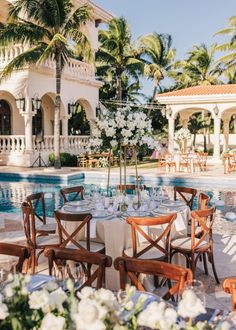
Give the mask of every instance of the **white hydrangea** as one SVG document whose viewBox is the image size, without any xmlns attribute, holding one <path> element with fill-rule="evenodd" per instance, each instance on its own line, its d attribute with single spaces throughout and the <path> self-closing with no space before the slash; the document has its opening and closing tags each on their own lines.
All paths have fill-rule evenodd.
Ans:
<svg viewBox="0 0 236 330">
<path fill-rule="evenodd" d="M 140 326 L 148 327 L 152 329 L 156 329 L 165 330 L 171 329 L 172 327 L 176 322 L 177 318 L 177 314 L 175 310 L 171 308 L 167 307 L 166 303 L 164 302 L 151 302 L 147 307 L 147 308 L 142 311 L 138 316 L 137 320 L 137 324 Z"/>
<path fill-rule="evenodd" d="M 191 139 L 191 135 L 190 131 L 186 128 L 181 128 L 181 129 L 175 132 L 174 138 L 177 142 L 186 141 L 190 139 Z"/>
<path fill-rule="evenodd" d="M 96 299 L 101 303 L 106 305 L 106 308 L 107 306 L 109 310 L 114 310 L 118 308 L 118 305 L 116 297 L 112 291 L 102 288 L 98 290 L 97 290 L 94 295 L 95 299 Z"/>
<path fill-rule="evenodd" d="M 105 330 L 106 326 L 104 322 L 108 311 L 107 309 L 94 299 L 93 300 L 88 298 L 89 299 L 82 299 L 78 304 L 78 312 L 73 314 L 72 317 L 74 321 L 76 326 L 76 330 Z"/>
<path fill-rule="evenodd" d="M 185 290 L 183 293 L 182 298 L 178 305 L 178 313 L 181 317 L 186 318 L 194 318 L 201 314 L 206 313 L 205 307 L 203 305 L 201 301 L 192 290 Z"/>
<path fill-rule="evenodd" d="M 65 325 L 65 318 L 61 316 L 55 316 L 55 315 L 51 313 L 47 313 L 44 317 L 41 324 L 40 330 L 63 330 Z"/>
</svg>

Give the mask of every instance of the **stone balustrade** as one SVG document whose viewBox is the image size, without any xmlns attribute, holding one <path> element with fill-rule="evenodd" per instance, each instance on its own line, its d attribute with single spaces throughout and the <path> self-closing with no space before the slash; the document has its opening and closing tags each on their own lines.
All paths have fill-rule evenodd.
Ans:
<svg viewBox="0 0 236 330">
<path fill-rule="evenodd" d="M 25 142 L 25 135 L 5 135 L 7 136 L 0 135 L 0 150 L 1 154 L 5 154 L 16 153 L 21 154 L 26 151 Z M 60 148 L 61 152 L 66 152 L 73 153 L 77 154 L 83 152 L 87 146 L 89 142 L 90 136 L 70 136 L 66 137 L 61 135 L 60 140 Z M 34 151 L 38 151 L 40 147 L 41 152 L 50 153 L 54 151 L 54 136 L 44 136 L 44 141 L 40 144 L 35 142 L 35 136 L 33 136 L 33 145 Z"/>
<path fill-rule="evenodd" d="M 0 150 L 2 154 L 7 153 L 5 154 L 14 153 L 24 153 L 25 149 L 25 136 L 21 135 L 9 135 L 3 136 L 5 135 L 0 135 Z"/>
<path fill-rule="evenodd" d="M 14 45 L 13 47 L 6 49 L 0 48 L 0 69 L 2 69 L 11 61 L 16 57 L 22 53 L 27 49 L 25 45 L 20 44 L 18 45 Z"/>
<path fill-rule="evenodd" d="M 63 74 L 68 76 L 84 80 L 95 79 L 95 69 L 93 65 L 74 59 L 69 59 L 65 66 L 64 65 Z M 4 50 L 0 48 L 0 69 L 2 69 L 11 61 L 17 56 L 26 51 L 28 47 L 24 45 L 16 45 L 12 47 Z M 37 65 L 38 70 L 39 69 L 41 68 L 55 70 L 56 66 L 55 63 L 56 62 L 51 59 L 47 59 L 46 61 L 42 63 Z"/>
</svg>

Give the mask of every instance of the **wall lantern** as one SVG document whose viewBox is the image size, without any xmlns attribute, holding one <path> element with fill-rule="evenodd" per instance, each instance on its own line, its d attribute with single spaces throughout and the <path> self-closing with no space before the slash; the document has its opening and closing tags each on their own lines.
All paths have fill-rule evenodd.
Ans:
<svg viewBox="0 0 236 330">
<path fill-rule="evenodd" d="M 72 100 L 68 103 L 68 115 L 73 115 L 75 113 L 77 106 L 76 102 Z"/>
<path fill-rule="evenodd" d="M 213 109 L 215 115 L 217 116 L 219 113 L 219 109 L 217 105 L 215 105 L 215 107 Z"/>
<path fill-rule="evenodd" d="M 19 94 L 16 99 L 15 98 L 17 108 L 21 111 L 25 111 L 25 99 L 22 94 Z"/>
<path fill-rule="evenodd" d="M 170 117 L 171 117 L 173 112 L 172 111 L 171 107 L 168 107 L 166 110 L 166 115 Z"/>
<path fill-rule="evenodd" d="M 40 100 L 37 94 L 33 97 L 35 98 L 32 98 L 33 110 L 37 110 L 36 111 L 40 110 L 42 101 L 41 102 L 41 98 Z"/>
</svg>

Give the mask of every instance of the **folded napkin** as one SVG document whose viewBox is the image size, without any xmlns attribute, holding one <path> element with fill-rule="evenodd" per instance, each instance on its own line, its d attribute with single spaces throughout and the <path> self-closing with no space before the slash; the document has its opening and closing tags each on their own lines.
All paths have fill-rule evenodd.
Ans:
<svg viewBox="0 0 236 330">
<path fill-rule="evenodd" d="M 148 205 L 146 204 L 144 204 L 140 206 L 139 211 L 147 211 L 148 209 Z"/>
<path fill-rule="evenodd" d="M 134 211 L 134 209 L 132 205 L 133 204 L 129 204 L 127 210 L 128 211 Z"/>
<path fill-rule="evenodd" d="M 103 203 L 99 202 L 97 203 L 95 203 L 95 210 L 101 211 L 104 210 L 104 206 Z"/>
<path fill-rule="evenodd" d="M 150 209 L 152 209 L 156 208 L 157 204 L 155 201 L 151 201 L 149 207 L 150 205 Z"/>
</svg>

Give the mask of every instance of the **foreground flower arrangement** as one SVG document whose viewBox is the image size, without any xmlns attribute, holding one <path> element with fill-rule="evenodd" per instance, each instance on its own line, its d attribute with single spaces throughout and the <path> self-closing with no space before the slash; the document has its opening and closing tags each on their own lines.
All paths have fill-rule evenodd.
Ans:
<svg viewBox="0 0 236 330">
<path fill-rule="evenodd" d="M 105 289 L 95 290 L 87 286 L 75 295 L 74 291 L 73 282 L 69 280 L 67 283 L 68 293 L 66 294 L 56 282 L 49 282 L 39 290 L 29 293 L 30 276 L 16 275 L 14 276 L 10 275 L 2 291 L 0 298 L 0 329 L 6 329 L 21 330 L 25 329 L 58 330 L 70 329 L 73 330 L 125 330 L 146 329 L 167 330 L 184 329 L 189 330 L 198 329 L 200 330 L 215 329 L 206 323 L 200 322 L 193 326 L 191 321 L 200 314 L 205 313 L 205 309 L 202 305 L 201 302 L 192 291 L 185 291 L 177 309 L 163 301 L 160 302 L 154 301 L 148 303 L 149 295 L 137 293 L 134 287 L 130 287 L 126 292 L 120 292 L 116 295 L 112 292 Z M 229 330 L 234 328 L 227 322 L 223 322 L 221 327 L 216 329 Z"/>
</svg>

